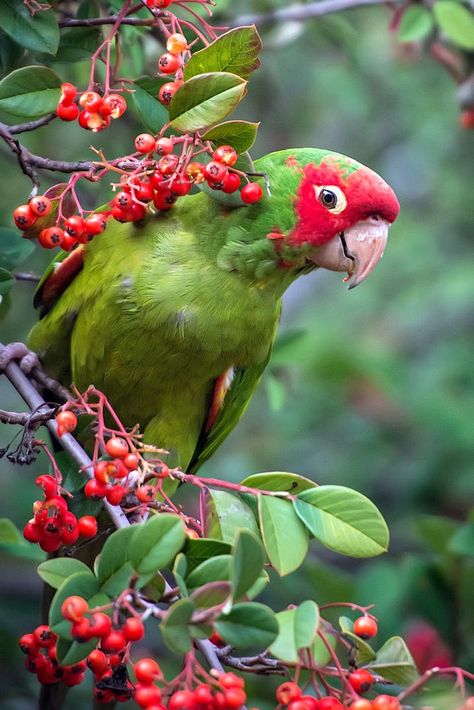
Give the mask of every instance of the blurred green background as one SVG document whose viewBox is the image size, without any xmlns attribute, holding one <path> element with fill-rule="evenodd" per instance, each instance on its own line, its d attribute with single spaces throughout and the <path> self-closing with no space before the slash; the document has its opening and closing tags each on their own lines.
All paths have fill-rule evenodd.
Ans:
<svg viewBox="0 0 474 710">
<path fill-rule="evenodd" d="M 393 227 L 384 259 L 367 282 L 348 294 L 338 274 L 315 273 L 297 282 L 286 295 L 281 334 L 269 369 L 243 420 L 203 471 L 237 481 L 256 471 L 293 471 L 316 480 L 351 486 L 368 495 L 383 510 L 392 532 L 390 553 L 374 561 L 356 562 L 331 555 L 313 542 L 307 566 L 286 578 L 274 581 L 264 600 L 278 610 L 310 596 L 319 602 L 349 600 L 362 604 L 375 603 L 380 622 L 380 642 L 390 635 L 409 632 L 421 619 L 436 627 L 453 659 L 472 669 L 474 665 L 474 478 L 474 412 L 472 236 L 472 134 L 459 128 L 454 83 L 419 47 L 398 44 L 388 31 L 389 11 L 374 6 L 307 21 L 262 28 L 265 46 L 261 69 L 253 76 L 248 97 L 239 111 L 240 117 L 263 122 L 253 156 L 286 147 L 319 146 L 344 152 L 380 172 L 398 193 L 402 213 Z M 23 670 L 23 659 L 16 649 L 16 638 L 37 625 L 40 584 L 33 561 L 11 556 L 6 549 L 1 555 L 0 613 L 1 707 L 16 710 L 34 707 L 35 680 Z M 114 156 L 128 152 L 140 127 L 131 111 L 109 132 L 93 135 L 59 121 L 21 138 L 32 151 L 67 160 L 87 158 L 90 143 Z M 37 493 L 32 481 L 44 464 L 14 469 L 4 458 L 0 462 L 0 517 L 9 517 L 21 528 L 28 518 Z M 19 282 L 0 312 L 1 342 L 23 340 L 36 317 L 32 304 L 33 285 Z M 0 224 L 10 226 L 12 208 L 26 200 L 31 185 L 2 147 L 2 187 L 0 193 Z M 153 72 L 160 46 L 134 29 L 126 32 L 124 76 Z M 86 84 L 87 62 L 53 65 L 64 79 Z M 0 378 L 0 407 L 21 410 L 21 402 L 4 378 Z M 38 249 L 20 268 L 40 272 L 51 256 Z M 82 195 L 91 208 L 105 199 L 106 189 L 88 186 Z M 267 10 L 284 3 L 238 2 L 238 12 Z M 81 707 L 84 690 L 75 689 L 66 707 Z M 10 441 L 14 428 L 1 425 L 0 448 Z M 2 51 L 14 52 L 14 45 L 1 34 Z M 259 683 L 259 695 L 274 683 Z M 54 184 L 51 176 L 45 175 L 43 186 Z"/>
</svg>

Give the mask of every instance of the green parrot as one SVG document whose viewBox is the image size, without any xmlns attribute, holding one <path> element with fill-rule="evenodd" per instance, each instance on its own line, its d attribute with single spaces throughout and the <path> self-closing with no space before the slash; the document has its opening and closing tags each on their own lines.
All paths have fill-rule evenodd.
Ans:
<svg viewBox="0 0 474 710">
<path fill-rule="evenodd" d="M 29 346 L 38 353 L 47 372 L 65 384 L 73 383 L 81 390 L 92 384 L 105 393 L 127 427 L 140 423 L 145 441 L 170 451 L 168 463 L 193 472 L 216 450 L 240 419 L 269 361 L 278 326 L 282 296 L 293 280 L 319 267 L 347 273 L 349 289 L 363 281 L 383 255 L 389 226 L 398 215 L 399 205 L 393 190 L 373 171 L 346 156 L 320 149 L 295 149 L 272 153 L 255 162 L 255 170 L 266 175 L 270 189 L 260 203 L 249 206 L 228 207 L 204 192 L 180 198 L 172 210 L 155 214 L 142 223 L 110 223 L 104 233 L 61 259 L 42 282 L 35 301 L 42 307 L 43 316 L 29 334 Z"/>
</svg>

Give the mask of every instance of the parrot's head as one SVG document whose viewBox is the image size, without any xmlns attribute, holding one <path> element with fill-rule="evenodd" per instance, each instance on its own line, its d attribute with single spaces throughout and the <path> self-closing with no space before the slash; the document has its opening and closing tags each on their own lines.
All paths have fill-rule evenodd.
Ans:
<svg viewBox="0 0 474 710">
<path fill-rule="evenodd" d="M 300 176 L 294 203 L 297 221 L 289 241 L 294 245 L 307 245 L 309 254 L 308 259 L 319 266 L 333 271 L 346 272 L 349 288 L 355 287 L 369 275 L 382 256 L 386 245 L 389 228 L 399 213 L 399 203 L 393 190 L 377 173 L 352 159 L 333 152 L 317 150 L 301 150 L 301 161 L 297 151 L 286 160 L 287 167 L 298 171 Z"/>
</svg>

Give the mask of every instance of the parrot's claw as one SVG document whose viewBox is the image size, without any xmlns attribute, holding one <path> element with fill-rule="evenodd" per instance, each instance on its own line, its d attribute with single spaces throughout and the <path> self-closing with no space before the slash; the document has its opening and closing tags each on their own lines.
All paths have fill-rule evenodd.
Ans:
<svg viewBox="0 0 474 710">
<path fill-rule="evenodd" d="M 7 345 L 0 350 L 0 372 L 4 371 L 11 362 L 17 361 L 22 371 L 28 375 L 36 368 L 41 368 L 41 364 L 38 357 L 34 352 L 29 350 L 25 344 L 20 342 L 15 342 Z"/>
</svg>

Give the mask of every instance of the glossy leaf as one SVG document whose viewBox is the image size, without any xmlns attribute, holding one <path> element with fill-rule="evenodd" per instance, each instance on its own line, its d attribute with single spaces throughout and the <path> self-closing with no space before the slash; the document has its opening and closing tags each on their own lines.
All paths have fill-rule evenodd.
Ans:
<svg viewBox="0 0 474 710">
<path fill-rule="evenodd" d="M 14 285 L 16 281 L 14 275 L 5 269 L 0 268 L 0 296 L 4 296 L 11 290 Z"/>
<path fill-rule="evenodd" d="M 471 10 L 466 7 L 461 3 L 450 0 L 439 0 L 433 4 L 433 12 L 437 23 L 444 34 L 453 42 L 460 47 L 467 50 L 474 50 L 474 16 Z"/>
<path fill-rule="evenodd" d="M 55 61 L 60 62 L 77 62 L 90 59 L 91 56 L 97 48 L 101 40 L 101 33 L 99 27 L 74 27 L 62 33 Z"/>
<path fill-rule="evenodd" d="M 275 471 L 277 472 L 269 472 L 254 474 L 244 479 L 241 484 L 252 488 L 256 488 L 260 490 L 289 492 L 296 495 L 301 492 L 315 487 L 315 483 L 309 479 L 297 474 Z"/>
<path fill-rule="evenodd" d="M 246 528 L 258 535 L 258 526 L 252 511 L 240 497 L 226 491 L 209 490 L 206 499 L 206 535 L 209 537 L 223 540 L 224 542 L 233 543 L 236 529 L 241 528 Z"/>
<path fill-rule="evenodd" d="M 171 127 L 182 132 L 191 132 L 205 128 L 220 121 L 232 112 L 245 95 L 247 82 L 234 74 L 228 73 L 208 73 L 195 76 L 184 83 L 178 90 L 172 99 L 169 106 L 169 114 Z"/>
<path fill-rule="evenodd" d="M 0 267 L 8 270 L 14 268 L 28 257 L 35 249 L 35 245 L 26 239 L 22 239 L 17 230 L 4 227 L 0 227 Z"/>
<path fill-rule="evenodd" d="M 7 544 L 24 544 L 25 540 L 13 521 L 7 518 L 0 518 L 0 545 Z"/>
<path fill-rule="evenodd" d="M 232 587 L 229 582 L 221 581 L 217 581 L 213 582 L 210 582 L 197 589 L 190 595 L 197 609 L 218 607 L 222 607 L 226 604 L 230 597 L 232 592 Z"/>
<path fill-rule="evenodd" d="M 208 582 L 217 581 L 226 581 L 230 580 L 231 571 L 232 555 L 217 555 L 206 560 L 193 569 L 185 581 L 190 589 L 194 589 Z"/>
<path fill-rule="evenodd" d="M 187 563 L 185 555 L 183 553 L 179 553 L 175 558 L 175 562 L 173 568 L 173 575 L 182 597 L 188 596 L 188 589 L 185 581 L 185 577 L 187 569 Z"/>
<path fill-rule="evenodd" d="M 140 118 L 147 130 L 153 133 L 157 133 L 168 119 L 168 114 L 166 109 L 157 98 L 158 92 L 164 82 L 161 78 L 152 78 L 145 76 L 136 80 L 133 87 L 134 93 L 130 94 L 132 102 Z"/>
<path fill-rule="evenodd" d="M 341 554 L 357 557 L 368 557 L 378 555 L 387 550 L 389 535 L 387 525 L 375 505 L 367 498 L 358 492 L 342 486 L 325 485 L 300 493 L 295 502 L 295 510 L 312 534 L 325 546 Z"/>
<path fill-rule="evenodd" d="M 399 27 L 398 34 L 399 40 L 403 42 L 409 42 L 418 41 L 426 37 L 431 31 L 434 25 L 433 17 L 429 9 L 421 5 L 412 5 L 407 7 L 402 16 Z"/>
<path fill-rule="evenodd" d="M 130 558 L 133 568 L 140 574 L 152 576 L 159 570 L 168 566 L 183 546 L 185 539 L 184 525 L 182 520 L 176 515 L 164 513 L 153 517 L 146 522 L 136 527 L 130 545 Z"/>
<path fill-rule="evenodd" d="M 400 637 L 392 637 L 385 643 L 377 653 L 375 660 L 366 666 L 375 673 L 380 675 L 388 681 L 403 686 L 407 686 L 414 682 L 418 677 L 418 672 L 412 656 L 404 640 Z"/>
<path fill-rule="evenodd" d="M 257 131 L 260 124 L 241 120 L 222 122 L 214 126 L 202 136 L 204 140 L 208 140 L 217 146 L 224 145 L 230 145 L 240 154 L 250 150 L 256 139 Z"/>
<path fill-rule="evenodd" d="M 75 573 L 63 582 L 56 592 L 52 601 L 49 612 L 49 624 L 53 632 L 64 638 L 70 640 L 70 632 L 71 622 L 64 619 L 61 613 L 61 608 L 62 604 L 66 598 L 72 595 L 77 595 L 89 600 L 98 592 L 99 586 L 98 581 L 90 571 Z"/>
<path fill-rule="evenodd" d="M 296 640 L 296 629 L 295 622 L 297 610 L 293 608 L 277 613 L 276 616 L 279 627 L 279 631 L 277 639 L 273 642 L 269 650 L 277 658 L 285 662 L 294 664 L 298 662 L 299 658 L 298 650 Z M 312 645 L 312 651 L 315 662 L 319 665 L 325 665 L 330 659 L 330 654 L 323 641 L 317 636 Z M 328 640 L 331 646 L 335 647 L 335 637 L 327 635 Z"/>
<path fill-rule="evenodd" d="M 69 641 L 63 638 L 58 638 L 56 646 L 56 649 L 58 661 L 61 665 L 72 665 L 86 658 L 89 654 L 97 645 L 97 638 L 90 641 L 83 642 Z"/>
<path fill-rule="evenodd" d="M 98 558 L 97 573 L 98 582 L 102 591 L 112 596 L 119 594 L 123 589 L 127 587 L 127 582 L 133 573 L 133 569 L 130 559 L 130 547 L 132 538 L 136 531 L 133 526 L 117 530 L 108 537 Z"/>
<path fill-rule="evenodd" d="M 15 70 L 0 81 L 0 109 L 16 116 L 34 119 L 55 111 L 60 97 L 61 78 L 51 69 L 41 66 L 29 66 Z"/>
<path fill-rule="evenodd" d="M 311 647 L 315 639 L 319 627 L 320 619 L 318 604 L 311 600 L 306 600 L 299 605 L 296 610 L 294 622 L 295 628 L 295 645 L 298 650 Z"/>
<path fill-rule="evenodd" d="M 308 548 L 308 536 L 307 531 L 296 514 L 290 501 L 264 495 L 260 495 L 258 505 L 261 531 L 264 544 L 267 554 L 272 565 L 282 577 L 298 568 L 305 559 Z"/>
<path fill-rule="evenodd" d="M 275 639 L 278 634 L 278 623 L 272 610 L 268 606 L 253 602 L 248 602 L 235 605 L 228 614 L 219 616 L 215 623 L 215 627 L 226 642 L 237 648 L 257 647 L 263 649 L 267 648 Z"/>
<path fill-rule="evenodd" d="M 195 608 L 194 603 L 188 598 L 183 598 L 174 603 L 169 609 L 162 622 L 160 628 L 164 641 L 169 648 L 173 651 L 180 654 L 184 654 L 188 652 L 192 649 L 192 640 L 188 628 L 188 624 L 190 621 Z"/>
<path fill-rule="evenodd" d="M 53 9 L 39 12 L 32 16 L 23 0 L 3 0 L 0 4 L 0 27 L 16 42 L 26 48 L 34 51 L 55 54 L 59 43 L 59 28 Z"/>
<path fill-rule="evenodd" d="M 232 574 L 233 598 L 238 599 L 245 595 L 246 593 L 258 579 L 262 571 L 265 559 L 264 551 L 259 538 L 254 534 L 248 530 L 243 529 L 238 531 L 236 538 L 232 560 Z"/>
<path fill-rule="evenodd" d="M 218 540 L 205 538 L 203 539 L 187 539 L 185 547 L 183 551 L 186 556 L 188 564 L 188 575 L 199 565 L 206 560 L 218 556 L 230 554 L 231 546 L 227 543 Z"/>
<path fill-rule="evenodd" d="M 69 577 L 76 573 L 85 573 L 93 577 L 93 573 L 87 565 L 79 560 L 69 557 L 60 557 L 47 560 L 39 565 L 37 569 L 38 575 L 50 586 L 57 590 Z"/>
<path fill-rule="evenodd" d="M 208 72 L 230 72 L 243 78 L 247 79 L 252 72 L 259 67 L 260 63 L 258 56 L 262 48 L 261 40 L 255 26 L 235 28 L 223 34 L 204 49 L 194 53 L 184 68 L 184 77 L 186 81 L 194 76 Z"/>
</svg>

